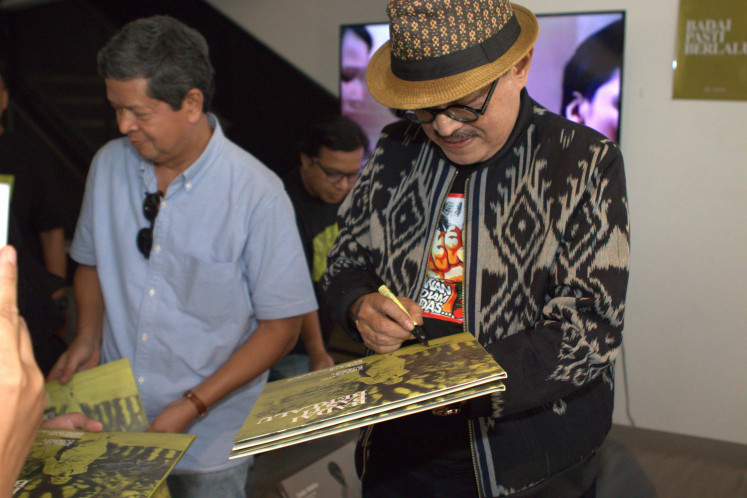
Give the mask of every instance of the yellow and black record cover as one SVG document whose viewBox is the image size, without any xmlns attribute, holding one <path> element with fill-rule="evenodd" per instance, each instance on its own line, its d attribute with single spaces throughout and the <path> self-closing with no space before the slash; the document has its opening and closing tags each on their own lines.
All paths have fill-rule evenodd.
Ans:
<svg viewBox="0 0 747 498">
<path fill-rule="evenodd" d="M 118 360 L 76 373 L 68 383 L 63 385 L 56 381 L 48 382 L 45 387 L 47 395 L 47 408 L 44 415 L 45 419 L 65 413 L 80 412 L 89 417 L 102 422 L 104 431 L 145 432 L 149 425 L 128 358 Z"/>
<path fill-rule="evenodd" d="M 38 434 L 14 488 L 13 496 L 23 498 L 63 496 L 67 498 L 84 497 L 120 497 L 129 496 L 148 497 L 152 496 L 196 437 L 188 434 L 104 432 L 95 433 L 73 430 L 41 429 Z"/>
<path fill-rule="evenodd" d="M 238 458 L 256 454 L 323 437 L 329 436 L 384 421 L 468 400 L 480 396 L 505 391 L 505 386 L 501 380 L 496 380 L 474 387 L 429 399 L 422 402 L 406 405 L 395 409 L 345 421 L 330 426 L 312 430 L 293 436 L 286 437 L 261 444 L 235 445 L 231 452 L 230 459 Z"/>
<path fill-rule="evenodd" d="M 450 394 L 456 394 L 477 386 L 505 378 L 505 372 L 470 333 L 460 333 L 431 341 L 431 345 L 414 344 L 386 354 L 376 354 L 296 377 L 268 383 L 258 399 L 234 441 L 234 452 L 315 431 L 383 412 L 388 412 Z M 441 405 L 453 402 L 446 398 Z"/>
</svg>

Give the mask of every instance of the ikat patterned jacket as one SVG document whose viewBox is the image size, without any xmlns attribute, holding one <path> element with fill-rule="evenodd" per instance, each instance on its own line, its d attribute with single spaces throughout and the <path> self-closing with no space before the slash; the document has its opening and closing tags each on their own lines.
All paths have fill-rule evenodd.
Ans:
<svg viewBox="0 0 747 498">
<path fill-rule="evenodd" d="M 504 148 L 470 175 L 466 186 L 464 243 L 466 247 L 464 294 L 465 329 L 472 332 L 508 373 L 505 392 L 491 398 L 490 413 L 471 421 L 474 460 L 483 496 L 499 496 L 534 490 L 551 495 L 564 488 L 562 472 L 591 463 L 609 429 L 612 415 L 614 361 L 621 344 L 629 255 L 628 210 L 622 157 L 617 145 L 591 129 L 570 122 L 536 104 L 524 90 L 519 118 Z M 417 125 L 400 121 L 385 128 L 357 184 L 340 208 L 340 233 L 330 255 L 324 280 L 328 301 L 342 324 L 352 336 L 359 336 L 346 314 L 354 300 L 385 282 L 395 294 L 408 296 L 417 303 L 425 279 L 426 263 L 440 212 L 457 170 Z"/>
</svg>

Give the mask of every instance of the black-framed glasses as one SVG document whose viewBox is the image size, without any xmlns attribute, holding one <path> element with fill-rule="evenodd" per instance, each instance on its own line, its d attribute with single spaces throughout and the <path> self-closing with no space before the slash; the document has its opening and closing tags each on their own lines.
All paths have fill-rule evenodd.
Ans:
<svg viewBox="0 0 747 498">
<path fill-rule="evenodd" d="M 401 110 L 397 113 L 401 116 L 417 124 L 426 124 L 431 123 L 436 119 L 437 115 L 442 113 L 454 120 L 467 123 L 475 121 L 486 112 L 489 103 L 495 88 L 500 78 L 499 76 L 491 85 L 481 109 L 477 109 L 464 105 L 454 104 L 444 108 L 428 108 L 409 110 Z"/>
<path fill-rule="evenodd" d="M 353 183 L 357 180 L 360 175 L 360 168 L 354 173 L 347 174 L 341 173 L 337 171 L 331 171 L 321 164 L 318 158 L 313 158 L 312 162 L 317 165 L 324 174 L 327 181 L 333 185 L 338 185 L 345 177 L 349 182 Z"/>
<path fill-rule="evenodd" d="M 151 193 L 147 193 L 143 203 L 143 212 L 150 226 L 143 228 L 138 231 L 136 240 L 138 248 L 145 258 L 149 258 L 153 242 L 153 229 L 155 220 L 158 213 L 163 193 L 160 191 Z"/>
</svg>

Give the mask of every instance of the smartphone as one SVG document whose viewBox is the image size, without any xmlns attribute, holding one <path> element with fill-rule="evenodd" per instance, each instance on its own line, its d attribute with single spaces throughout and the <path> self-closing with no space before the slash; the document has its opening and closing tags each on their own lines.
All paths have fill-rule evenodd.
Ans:
<svg viewBox="0 0 747 498">
<path fill-rule="evenodd" d="M 4 247 L 7 243 L 9 214 L 10 192 L 10 184 L 0 182 L 0 247 Z"/>
</svg>

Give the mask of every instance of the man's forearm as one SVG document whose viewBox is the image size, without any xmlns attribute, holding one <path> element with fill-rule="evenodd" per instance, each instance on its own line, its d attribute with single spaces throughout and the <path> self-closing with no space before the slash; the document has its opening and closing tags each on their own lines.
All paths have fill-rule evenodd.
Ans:
<svg viewBox="0 0 747 498">
<path fill-rule="evenodd" d="M 50 230 L 39 233 L 45 267 L 49 272 L 66 279 L 66 275 L 67 261 L 63 227 Z"/>
<path fill-rule="evenodd" d="M 303 316 L 300 336 L 306 350 L 311 355 L 317 353 L 322 353 L 326 351 L 321 330 L 321 328 L 317 311 L 313 311 Z"/>
<path fill-rule="evenodd" d="M 298 339 L 300 329 L 302 321 L 302 315 L 283 319 L 260 321 L 257 329 L 243 345 L 239 347 L 217 371 L 196 386 L 192 390 L 207 407 L 211 406 L 236 389 L 253 380 L 267 370 L 292 348 Z"/>
<path fill-rule="evenodd" d="M 96 366 L 100 360 L 100 350 L 102 335 L 104 304 L 96 267 L 81 265 L 76 270 L 74 278 L 74 287 L 78 319 L 76 335 L 74 340 L 56 362 L 48 376 L 48 380 L 58 380 L 63 384 L 68 382 L 76 372 Z"/>
<path fill-rule="evenodd" d="M 77 324 L 76 339 L 87 339 L 93 341 L 97 348 L 100 344 L 102 335 L 104 308 L 104 302 L 96 267 L 81 265 L 76 269 L 73 282 L 75 295 L 77 318 Z"/>
</svg>

